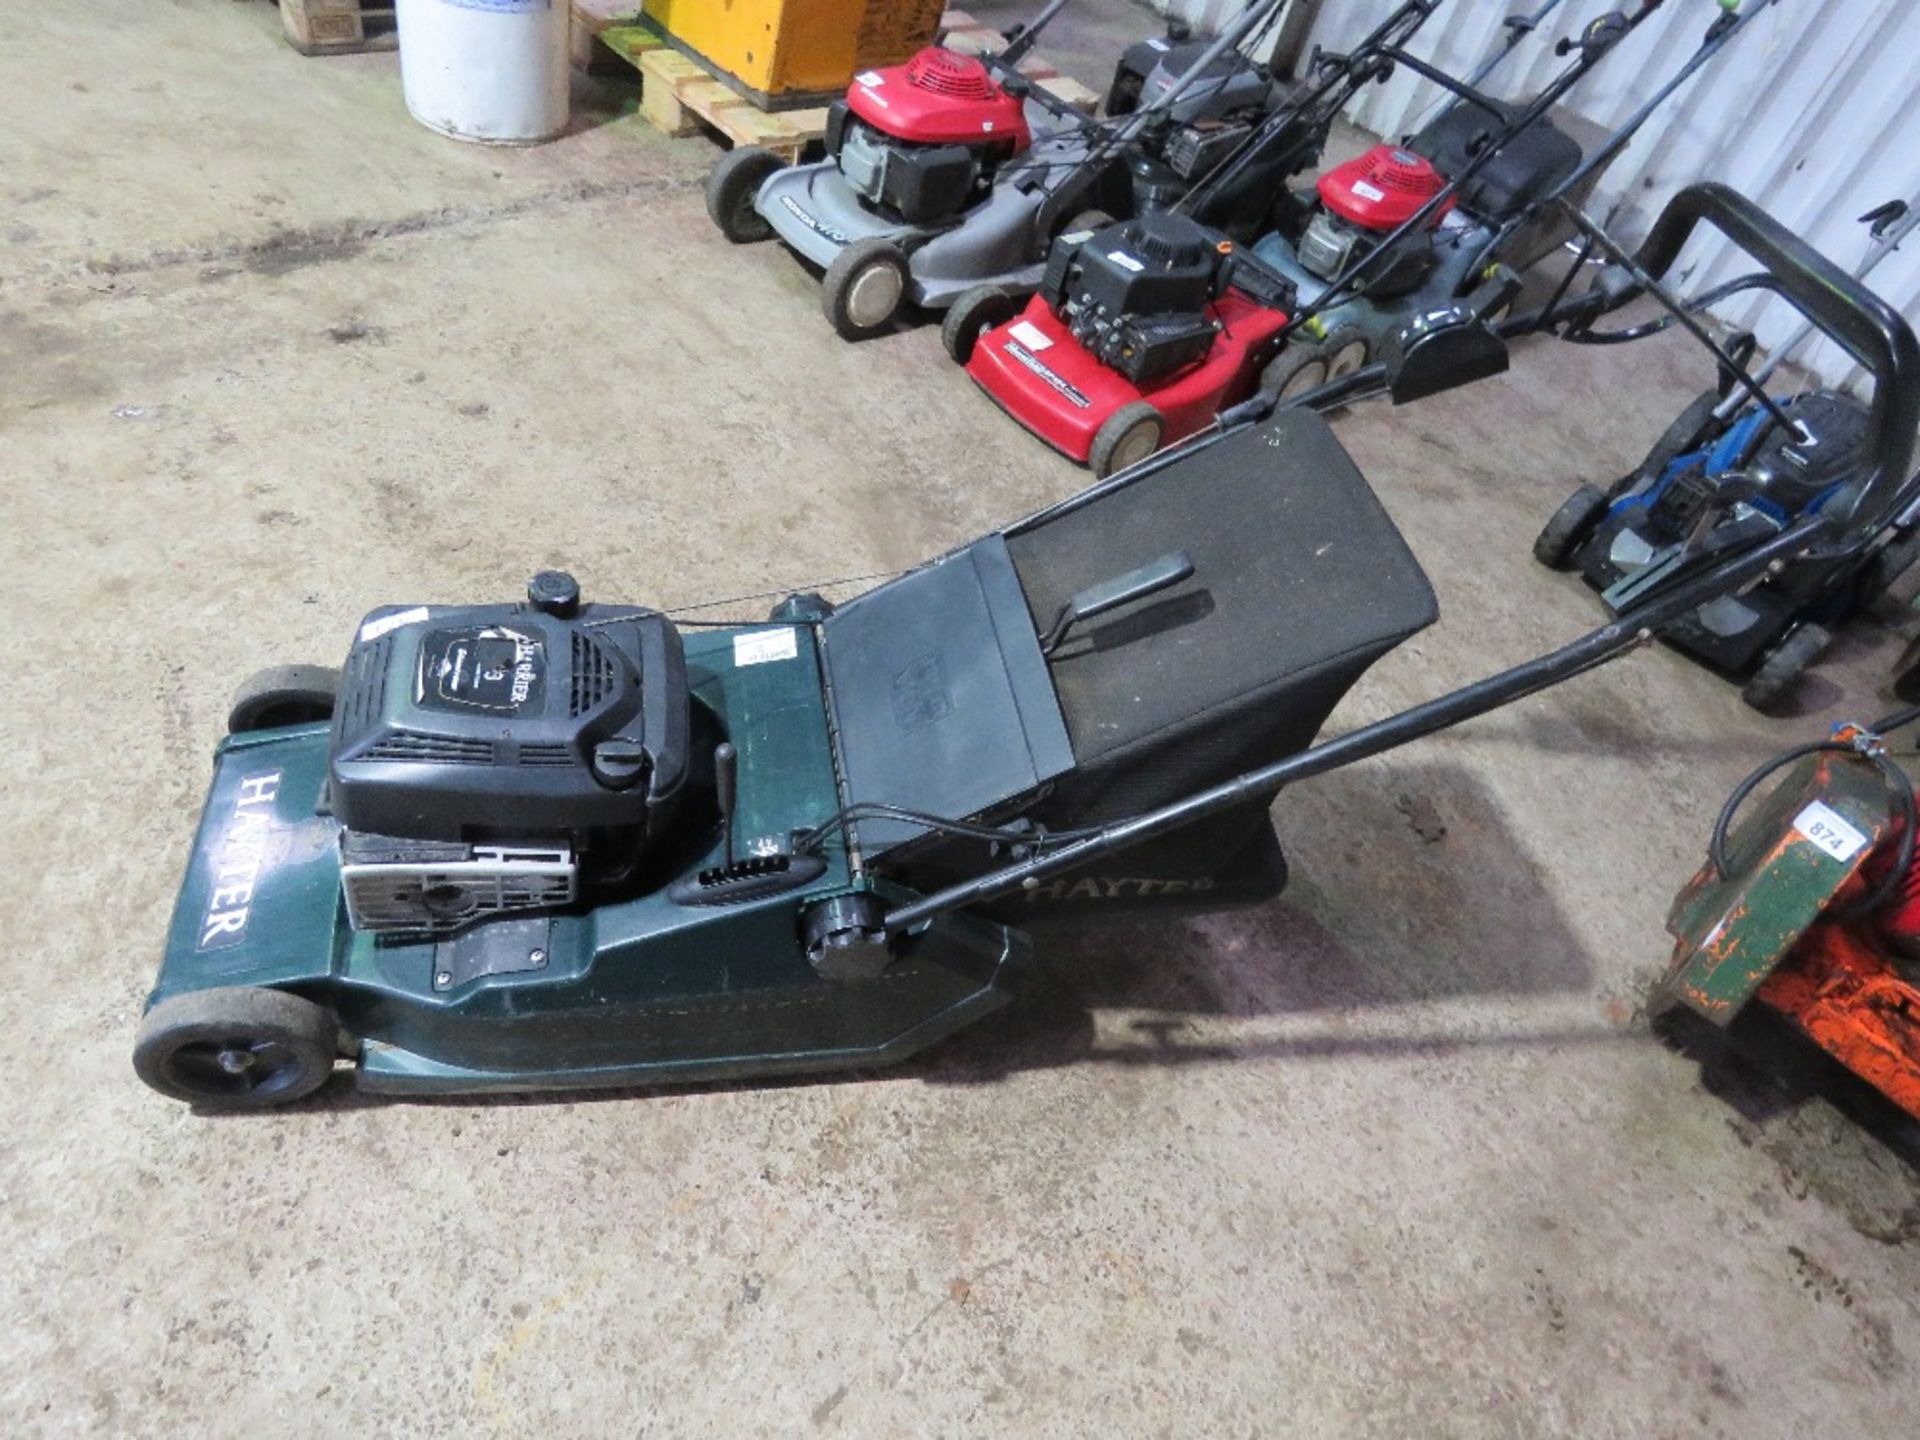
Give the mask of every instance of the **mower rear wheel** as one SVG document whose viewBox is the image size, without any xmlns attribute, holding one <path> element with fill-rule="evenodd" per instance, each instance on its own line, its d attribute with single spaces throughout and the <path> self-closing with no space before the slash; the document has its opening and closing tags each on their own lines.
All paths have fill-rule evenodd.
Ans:
<svg viewBox="0 0 1920 1440">
<path fill-rule="evenodd" d="M 766 179 L 785 166 L 780 157 L 762 147 L 746 145 L 737 147 L 722 157 L 709 175 L 705 188 L 706 207 L 710 217 L 724 236 L 734 244 L 754 243 L 770 239 L 774 232 L 771 225 L 755 208 L 755 199 Z"/>
<path fill-rule="evenodd" d="M 875 337 L 889 327 L 905 296 L 909 274 L 907 257 L 895 244 L 883 238 L 873 237 L 854 241 L 846 246 L 827 269 L 823 284 L 821 308 L 841 338 L 854 341 Z"/>
<path fill-rule="evenodd" d="M 1583 484 L 1558 508 L 1533 542 L 1533 555 L 1538 562 L 1553 570 L 1569 569 L 1576 553 L 1589 537 L 1611 504 L 1607 494 L 1592 484 Z"/>
<path fill-rule="evenodd" d="M 1063 235 L 1100 230 L 1114 223 L 1113 217 L 1103 210 L 1093 208 L 1078 213 L 1072 219 L 1059 233 Z"/>
<path fill-rule="evenodd" d="M 234 692 L 227 720 L 228 734 L 239 734 L 283 726 L 321 722 L 331 719 L 341 682 L 341 673 L 337 668 L 314 665 L 294 665 L 265 668 L 248 677 Z"/>
<path fill-rule="evenodd" d="M 1920 572 L 1920 526 L 1903 536 L 1897 535 L 1874 555 L 1861 580 L 1860 605 L 1883 622 L 1891 623 L 1902 618 L 1915 598 L 1915 585 L 1908 575 Z"/>
<path fill-rule="evenodd" d="M 1088 463 L 1096 478 L 1104 478 L 1146 459 L 1160 449 L 1164 430 L 1164 419 L 1152 405 L 1143 401 L 1135 401 L 1121 407 L 1100 426 L 1091 445 Z"/>
<path fill-rule="evenodd" d="M 1827 630 L 1817 624 L 1803 623 L 1796 626 L 1768 652 L 1761 664 L 1742 689 L 1742 698 L 1749 706 L 1764 712 L 1776 709 L 1793 693 L 1805 672 L 1829 646 L 1832 637 Z"/>
<path fill-rule="evenodd" d="M 330 1011 L 297 995 L 262 987 L 228 986 L 179 994 L 154 1006 L 143 1019 L 135 1042 L 133 1061 L 137 1075 L 152 1088 L 173 1098 L 227 1108 L 254 1109 L 290 1102 L 313 1092 L 329 1079 L 340 1051 L 340 1026 Z"/>
<path fill-rule="evenodd" d="M 948 310 L 942 325 L 941 336 L 943 347 L 955 363 L 967 364 L 982 333 L 1011 319 L 1019 308 L 1019 300 L 1012 290 L 1000 285 L 981 285 L 963 292 Z"/>
<path fill-rule="evenodd" d="M 1265 365 L 1260 375 L 1259 386 L 1262 391 L 1284 402 L 1321 385 L 1329 378 L 1329 367 L 1327 358 L 1317 345 L 1290 343 Z"/>
<path fill-rule="evenodd" d="M 1317 348 L 1327 359 L 1327 380 L 1338 379 L 1363 367 L 1370 357 L 1370 345 L 1364 334 L 1355 326 L 1336 327 Z"/>
</svg>

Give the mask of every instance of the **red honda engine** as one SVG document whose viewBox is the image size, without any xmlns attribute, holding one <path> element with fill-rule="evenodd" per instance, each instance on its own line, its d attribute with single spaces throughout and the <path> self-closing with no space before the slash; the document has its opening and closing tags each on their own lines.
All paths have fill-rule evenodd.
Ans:
<svg viewBox="0 0 1920 1440">
<path fill-rule="evenodd" d="M 1004 89 L 979 59 L 939 47 L 928 47 L 905 64 L 858 74 L 846 98 L 830 110 L 825 143 L 850 186 L 862 197 L 914 224 L 934 224 L 953 216 L 990 185 L 998 165 L 1027 148 L 1031 140 L 1023 103 Z"/>
<path fill-rule="evenodd" d="M 1298 247 L 1299 260 L 1310 272 L 1330 280 L 1370 251 L 1383 236 L 1400 226 L 1443 189 L 1446 181 L 1429 160 L 1404 149 L 1382 144 L 1322 175 L 1317 184 L 1319 203 Z M 1406 237 L 1393 258 L 1376 267 L 1365 289 L 1374 294 L 1398 294 L 1418 283 L 1431 263 L 1431 250 L 1424 235 Z M 1451 194 L 1430 215 L 1426 228 L 1435 227 L 1454 205 Z"/>
</svg>

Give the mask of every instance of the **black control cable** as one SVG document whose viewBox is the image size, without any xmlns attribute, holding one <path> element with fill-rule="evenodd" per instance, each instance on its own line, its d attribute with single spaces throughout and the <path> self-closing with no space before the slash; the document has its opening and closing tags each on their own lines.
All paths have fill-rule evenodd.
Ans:
<svg viewBox="0 0 1920 1440">
<path fill-rule="evenodd" d="M 1795 746 L 1768 760 L 1737 785 L 1716 820 L 1709 846 L 1710 861 L 1717 877 L 1725 881 L 1733 871 L 1727 855 L 1728 834 L 1737 810 L 1764 781 L 1789 765 L 1808 756 L 1825 753 L 1847 754 L 1863 757 L 1879 768 L 1900 831 L 1894 861 L 1884 877 L 1861 899 L 1837 913 L 1847 919 L 1862 918 L 1879 910 L 1900 892 L 1913 861 L 1916 847 L 1916 826 L 1920 821 L 1912 781 L 1888 754 L 1884 736 L 1920 720 L 1920 704 L 1889 715 L 1868 726 L 1845 727 L 1846 739 L 1839 736 Z"/>
</svg>

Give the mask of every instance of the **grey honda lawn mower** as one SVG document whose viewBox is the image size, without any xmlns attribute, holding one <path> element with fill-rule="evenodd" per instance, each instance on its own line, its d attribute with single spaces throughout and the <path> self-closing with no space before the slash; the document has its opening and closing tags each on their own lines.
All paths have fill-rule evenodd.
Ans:
<svg viewBox="0 0 1920 1440">
<path fill-rule="evenodd" d="M 999 55 L 974 57 L 931 46 L 900 67 L 863 72 L 828 113 L 825 160 L 791 167 L 764 149 L 748 146 L 732 150 L 711 173 L 706 192 L 709 215 L 727 239 L 741 244 L 775 237 L 824 272 L 821 305 L 837 332 L 847 339 L 864 339 L 886 330 L 903 305 L 942 310 L 966 289 L 987 280 L 1036 285 L 1047 242 L 1088 204 L 1127 203 L 1125 162 L 1151 140 L 1155 154 L 1178 152 L 1185 170 L 1213 163 L 1219 136 L 1243 137 L 1271 103 L 1274 88 L 1266 72 L 1239 52 L 1238 44 L 1276 16 L 1284 0 L 1253 0 L 1213 42 L 1171 44 L 1142 82 L 1135 109 L 1106 120 L 1089 119 L 1020 74 L 1016 64 L 1063 2 L 1055 0 Z"/>
</svg>

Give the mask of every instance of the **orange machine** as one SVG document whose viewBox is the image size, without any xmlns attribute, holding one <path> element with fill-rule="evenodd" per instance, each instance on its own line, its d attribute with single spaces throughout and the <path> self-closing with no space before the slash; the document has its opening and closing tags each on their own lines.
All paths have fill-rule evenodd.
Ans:
<svg viewBox="0 0 1920 1440">
<path fill-rule="evenodd" d="M 768 108 L 813 104 L 840 97 L 859 70 L 903 62 L 933 39 L 945 7 L 944 0 L 645 0 L 645 14 L 677 48 L 689 53 L 733 87 Z"/>
</svg>

